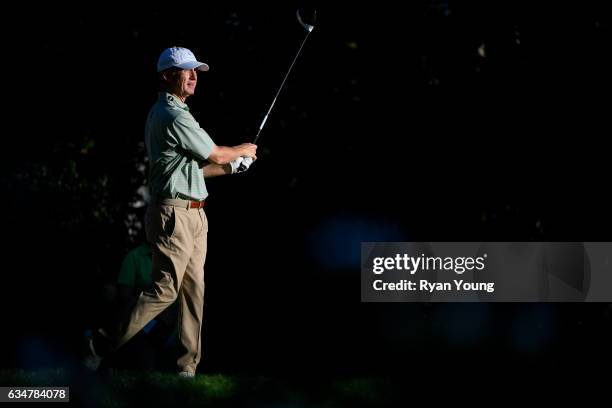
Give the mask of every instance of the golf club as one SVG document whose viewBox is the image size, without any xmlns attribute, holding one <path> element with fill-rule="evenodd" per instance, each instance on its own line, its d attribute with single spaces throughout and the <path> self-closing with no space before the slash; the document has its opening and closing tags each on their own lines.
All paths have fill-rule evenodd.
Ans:
<svg viewBox="0 0 612 408">
<path fill-rule="evenodd" d="M 307 22 L 313 23 L 311 24 L 306 23 L 304 20 L 306 17 L 303 10 L 297 10 L 296 14 L 298 21 L 307 32 L 305 37 L 287 72 L 284 77 L 282 82 L 269 108 L 260 125 L 257 133 L 253 143 L 257 143 L 261 132 L 274 105 L 295 63 L 301 52 L 303 47 L 314 27 L 316 16 L 316 11 L 313 11 L 312 15 Z"/>
<path fill-rule="evenodd" d="M 261 132 L 274 105 L 295 63 L 301 52 L 303 47 L 314 27 L 316 16 L 316 9 L 307 18 L 304 10 L 298 9 L 296 13 L 298 21 L 303 28 L 307 31 L 306 35 L 300 46 L 298 51 L 293 60 L 278 90 L 275 95 L 273 100 L 269 108 L 260 125 L 253 143 L 257 143 Z M 246 170 L 246 166 L 242 164 L 239 167 L 240 172 Z M 313 24 L 308 24 L 305 20 L 307 21 Z"/>
</svg>

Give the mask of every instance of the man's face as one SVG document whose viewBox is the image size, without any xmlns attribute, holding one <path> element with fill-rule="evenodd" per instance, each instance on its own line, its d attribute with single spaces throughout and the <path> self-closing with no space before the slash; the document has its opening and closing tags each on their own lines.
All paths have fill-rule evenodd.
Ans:
<svg viewBox="0 0 612 408">
<path fill-rule="evenodd" d="M 184 100 L 189 96 L 194 95 L 197 82 L 197 73 L 195 69 L 189 70 L 181 70 L 173 72 L 169 80 L 171 84 L 172 93 L 178 96 Z"/>
</svg>

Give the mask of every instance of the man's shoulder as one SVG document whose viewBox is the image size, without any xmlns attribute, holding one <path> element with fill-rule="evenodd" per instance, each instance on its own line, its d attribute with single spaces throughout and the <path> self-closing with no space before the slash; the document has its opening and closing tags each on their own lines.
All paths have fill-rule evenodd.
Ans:
<svg viewBox="0 0 612 408">
<path fill-rule="evenodd" d="M 156 113 L 155 117 L 159 120 L 166 122 L 171 122 L 180 117 L 185 115 L 186 112 L 175 105 L 164 101 L 159 101 L 153 106 L 152 110 Z"/>
<path fill-rule="evenodd" d="M 130 251 L 133 255 L 138 256 L 149 256 L 151 253 L 151 249 L 148 243 L 142 243 Z"/>
<path fill-rule="evenodd" d="M 126 259 L 130 259 L 134 260 L 138 258 L 147 257 L 151 255 L 151 251 L 150 247 L 147 243 L 143 243 L 135 247 L 127 252 L 126 257 Z"/>
</svg>

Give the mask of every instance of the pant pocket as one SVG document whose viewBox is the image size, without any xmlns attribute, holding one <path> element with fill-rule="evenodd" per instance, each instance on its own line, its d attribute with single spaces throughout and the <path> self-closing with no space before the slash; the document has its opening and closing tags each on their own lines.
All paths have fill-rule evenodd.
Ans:
<svg viewBox="0 0 612 408">
<path fill-rule="evenodd" d="M 175 232 L 176 228 L 176 217 L 175 208 L 172 206 L 161 206 L 160 218 L 161 224 L 161 229 L 162 235 L 166 238 L 172 238 Z"/>
</svg>

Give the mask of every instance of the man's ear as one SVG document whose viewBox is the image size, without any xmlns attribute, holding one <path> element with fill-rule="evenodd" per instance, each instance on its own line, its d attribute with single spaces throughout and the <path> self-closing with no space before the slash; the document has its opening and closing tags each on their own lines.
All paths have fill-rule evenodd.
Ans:
<svg viewBox="0 0 612 408">
<path fill-rule="evenodd" d="M 161 72 L 161 79 L 167 82 L 173 82 L 175 75 L 176 71 L 170 69 Z"/>
</svg>

